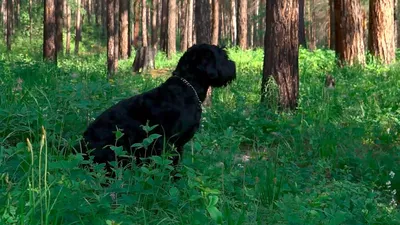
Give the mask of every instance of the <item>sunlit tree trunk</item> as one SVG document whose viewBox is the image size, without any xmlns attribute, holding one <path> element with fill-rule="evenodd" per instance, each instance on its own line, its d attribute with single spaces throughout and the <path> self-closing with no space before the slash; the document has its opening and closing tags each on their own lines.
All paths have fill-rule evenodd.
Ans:
<svg viewBox="0 0 400 225">
<path fill-rule="evenodd" d="M 231 0 L 231 41 L 234 46 L 237 44 L 237 19 L 236 4 L 236 0 Z"/>
<path fill-rule="evenodd" d="M 151 42 L 152 40 L 151 46 L 152 44 L 153 49 L 156 49 L 158 44 L 158 35 L 157 18 L 157 12 L 158 12 L 157 8 L 159 4 L 159 0 L 154 0 L 152 6 L 151 15 L 152 13 L 151 21 L 152 31 L 152 35 Z"/>
<path fill-rule="evenodd" d="M 352 65 L 357 63 L 361 64 L 365 64 L 364 34 L 362 13 L 361 9 L 360 0 L 334 0 L 335 24 L 335 50 L 339 57 L 340 66 L 341 65 L 345 64 Z"/>
<path fill-rule="evenodd" d="M 120 26 L 119 35 L 120 43 L 119 47 L 120 57 L 122 59 L 127 59 L 128 57 L 128 31 L 129 27 L 128 14 L 128 6 L 129 1 L 127 0 L 120 0 L 120 8 L 119 12 L 120 12 L 119 20 Z"/>
<path fill-rule="evenodd" d="M 208 0 L 197 0 L 195 1 L 195 5 L 196 35 L 196 44 L 205 43 L 211 44 L 211 14 L 210 4 Z"/>
<path fill-rule="evenodd" d="M 174 53 L 175 55 L 176 51 L 176 18 L 178 11 L 177 12 L 177 7 L 176 0 L 168 0 L 168 39 L 167 54 L 168 58 L 171 58 Z"/>
<path fill-rule="evenodd" d="M 220 12 L 219 5 L 219 0 L 212 0 L 212 31 L 211 44 L 216 45 L 218 45 L 219 23 L 219 10 Z"/>
<path fill-rule="evenodd" d="M 113 0 L 107 0 L 107 52 L 107 67 L 108 71 L 107 78 L 110 79 L 115 75 L 117 65 L 114 63 L 116 62 L 115 57 L 115 51 L 114 47 L 115 41 L 114 39 L 115 35 L 115 26 L 114 13 L 115 1 Z"/>
<path fill-rule="evenodd" d="M 193 0 L 188 0 L 187 13 L 188 11 L 187 24 L 187 42 L 188 48 L 192 46 L 193 44 L 193 8 L 194 10 Z"/>
<path fill-rule="evenodd" d="M 239 20 L 238 25 L 238 39 L 239 45 L 241 49 L 247 49 L 248 45 L 247 35 L 248 29 L 248 11 L 247 0 L 238 0 L 238 16 Z"/>
<path fill-rule="evenodd" d="M 147 6 L 146 0 L 142 0 L 142 41 L 143 39 L 142 43 L 144 47 L 146 47 L 148 46 L 147 31 L 147 15 L 146 4 Z"/>
<path fill-rule="evenodd" d="M 370 0 L 369 5 L 369 25 L 368 46 L 368 50 L 384 64 L 388 64 L 392 63 L 395 59 L 395 39 L 394 32 L 395 34 L 394 7 L 394 0 Z"/>
<path fill-rule="evenodd" d="M 133 37 L 134 41 L 134 47 L 137 48 L 138 48 L 139 44 L 139 40 L 140 26 L 140 20 L 141 16 L 140 11 L 140 4 L 141 0 L 134 0 L 134 33 Z"/>
</svg>

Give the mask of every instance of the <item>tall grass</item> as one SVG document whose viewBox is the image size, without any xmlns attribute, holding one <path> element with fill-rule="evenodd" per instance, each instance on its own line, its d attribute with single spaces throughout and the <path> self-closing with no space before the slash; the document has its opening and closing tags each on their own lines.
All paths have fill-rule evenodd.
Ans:
<svg viewBox="0 0 400 225">
<path fill-rule="evenodd" d="M 70 154 L 62 148 L 75 143 L 84 129 L 100 112 L 123 98 L 137 94 L 156 86 L 169 76 L 168 71 L 174 67 L 181 53 L 169 61 L 163 53 L 156 56 L 156 66 L 166 76 L 135 75 L 130 73 L 131 59 L 119 62 L 120 71 L 110 83 L 106 81 L 105 54 L 83 54 L 79 57 L 64 56 L 56 67 L 42 62 L 37 53 L 25 54 L 17 48 L 11 55 L 0 55 L 0 205 L 0 224 L 398 224 L 400 217 L 399 210 L 394 203 L 399 199 L 393 190 L 399 191 L 399 175 L 400 88 L 400 66 L 385 67 L 370 62 L 365 68 L 355 67 L 338 68 L 335 64 L 333 51 L 325 50 L 308 51 L 300 49 L 300 90 L 299 109 L 291 113 L 279 113 L 276 109 L 276 93 L 271 95 L 269 107 L 259 105 L 263 58 L 263 50 L 247 50 L 229 49 L 229 54 L 237 64 L 238 78 L 232 85 L 224 89 L 214 89 L 213 106 L 203 113 L 202 127 L 193 140 L 187 144 L 182 164 L 179 171 L 180 180 L 173 182 L 170 161 L 160 157 L 150 158 L 151 165 L 127 170 L 117 169 L 119 179 L 110 180 L 108 188 L 101 185 L 107 180 L 101 165 L 95 165 L 92 172 L 78 167 L 85 162 L 81 156 Z M 326 90 L 323 85 L 326 73 L 332 74 L 337 82 L 335 90 Z"/>
</svg>

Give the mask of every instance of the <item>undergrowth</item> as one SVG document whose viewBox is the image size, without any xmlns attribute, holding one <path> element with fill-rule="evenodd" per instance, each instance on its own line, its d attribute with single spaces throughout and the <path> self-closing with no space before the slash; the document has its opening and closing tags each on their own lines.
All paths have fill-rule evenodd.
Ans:
<svg viewBox="0 0 400 225">
<path fill-rule="evenodd" d="M 95 165 L 93 171 L 86 171 L 78 166 L 85 162 L 80 155 L 73 155 L 61 149 L 76 142 L 87 125 L 103 110 L 120 100 L 155 87 L 169 76 L 181 53 L 169 60 L 161 53 L 157 55 L 156 66 L 163 75 L 155 77 L 151 74 L 135 75 L 130 70 L 133 58 L 119 62 L 119 72 L 111 82 L 106 81 L 105 54 L 88 54 L 61 57 L 57 66 L 42 62 L 38 53 L 29 54 L 21 48 L 16 47 L 12 54 L 0 54 L 0 205 L 0 224 L 248 224 L 399 224 L 400 215 L 397 205 L 400 183 L 399 156 L 400 107 L 400 66 L 396 65 L 386 68 L 371 62 L 364 68 L 358 67 L 337 68 L 332 51 L 319 49 L 313 52 L 300 49 L 300 94 L 298 111 L 283 114 L 276 110 L 276 93 L 270 93 L 270 108 L 259 104 L 263 59 L 262 49 L 243 51 L 231 48 L 228 52 L 237 65 L 237 80 L 227 88 L 214 90 L 212 107 L 204 111 L 201 129 L 185 147 L 185 153 L 179 172 L 181 179 L 173 182 L 170 161 L 163 157 L 153 157 L 149 166 L 125 170 L 118 168 L 118 179 L 111 180 L 108 187 L 102 186 L 106 179 L 101 165 Z M 323 83 L 327 73 L 332 74 L 338 82 L 334 90 L 325 90 Z"/>
</svg>

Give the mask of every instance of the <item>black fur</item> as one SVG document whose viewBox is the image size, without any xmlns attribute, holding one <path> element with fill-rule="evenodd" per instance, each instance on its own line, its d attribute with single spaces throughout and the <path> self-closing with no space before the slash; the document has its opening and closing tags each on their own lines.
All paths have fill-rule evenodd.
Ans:
<svg viewBox="0 0 400 225">
<path fill-rule="evenodd" d="M 217 46 L 205 44 L 198 44 L 188 49 L 179 61 L 173 75 L 158 87 L 146 92 L 121 101 L 105 111 L 92 122 L 83 134 L 83 139 L 80 144 L 83 153 L 94 156 L 94 163 L 106 163 L 109 170 L 108 162 L 115 160 L 115 153 L 108 146 L 115 145 L 115 132 L 118 127 L 124 134 L 117 144 L 136 157 L 136 160 L 140 162 L 140 157 L 147 157 L 151 155 L 161 155 L 164 145 L 164 137 L 168 144 L 174 144 L 178 153 L 182 155 L 184 145 L 194 136 L 195 132 L 199 129 L 202 111 L 200 104 L 193 89 L 180 78 L 187 81 L 194 87 L 201 102 L 205 99 L 207 90 L 210 86 L 215 87 L 221 87 L 226 85 L 236 78 L 236 67 L 234 62 L 229 59 L 225 50 Z M 152 151 L 143 149 L 136 150 L 130 146 L 135 143 L 140 143 L 147 135 L 140 125 L 145 125 L 148 120 L 150 126 L 159 125 L 152 132 L 163 136 L 157 139 L 151 147 Z M 175 166 L 179 161 L 179 157 L 175 157 L 173 161 Z"/>
</svg>

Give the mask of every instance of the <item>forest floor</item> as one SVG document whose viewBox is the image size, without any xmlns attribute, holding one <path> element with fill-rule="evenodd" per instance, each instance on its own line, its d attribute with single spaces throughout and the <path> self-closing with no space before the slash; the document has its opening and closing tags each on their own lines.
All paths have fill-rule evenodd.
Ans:
<svg viewBox="0 0 400 225">
<path fill-rule="evenodd" d="M 227 88 L 213 90 L 213 105 L 205 111 L 200 130 L 186 146 L 183 161 L 179 171 L 182 178 L 172 182 L 169 162 L 158 157 L 151 158 L 158 167 L 144 167 L 127 170 L 118 169 L 119 175 L 108 188 L 100 185 L 106 179 L 100 167 L 91 172 L 78 168 L 83 158 L 60 150 L 60 146 L 68 146 L 76 142 L 87 125 L 99 113 L 119 100 L 153 88 L 167 78 L 180 56 L 168 60 L 163 53 L 156 56 L 156 70 L 150 75 L 132 75 L 130 71 L 133 58 L 119 62 L 119 73 L 110 83 L 106 82 L 105 53 L 60 57 L 58 67 L 42 62 L 40 53 L 25 54 L 26 49 L 17 46 L 10 55 L 0 49 L 0 98 L 0 206 L 0 224 L 252 224 L 400 224 L 400 213 L 398 205 L 400 186 L 400 65 L 385 68 L 370 61 L 364 68 L 354 67 L 337 68 L 333 52 L 319 49 L 313 52 L 300 49 L 300 94 L 298 110 L 286 113 L 278 112 L 276 102 L 277 88 L 272 82 L 268 105 L 259 105 L 263 59 L 262 49 L 245 51 L 229 48 L 229 53 L 237 65 L 237 80 Z M 337 84 L 334 90 L 324 89 L 324 79 L 328 72 L 336 78 Z"/>
</svg>

